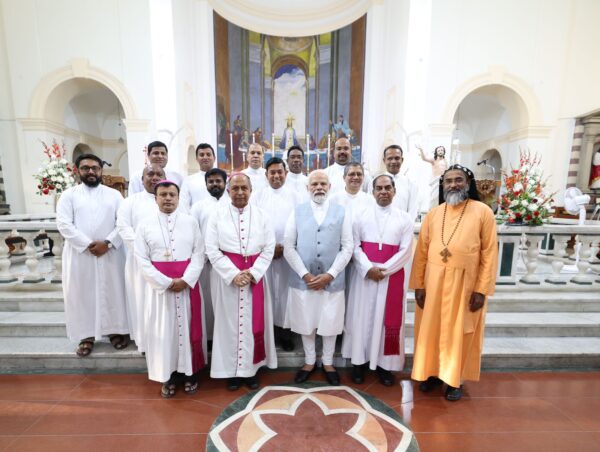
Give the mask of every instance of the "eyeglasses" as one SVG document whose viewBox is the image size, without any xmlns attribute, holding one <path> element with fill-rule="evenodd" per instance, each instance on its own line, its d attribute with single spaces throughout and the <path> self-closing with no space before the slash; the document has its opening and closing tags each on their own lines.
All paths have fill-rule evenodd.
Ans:
<svg viewBox="0 0 600 452">
<path fill-rule="evenodd" d="M 101 168 L 100 166 L 91 166 L 93 167 L 87 166 L 83 166 L 79 167 L 79 169 L 80 172 L 88 172 L 92 171 L 94 172 L 98 172 L 102 169 Z"/>
</svg>

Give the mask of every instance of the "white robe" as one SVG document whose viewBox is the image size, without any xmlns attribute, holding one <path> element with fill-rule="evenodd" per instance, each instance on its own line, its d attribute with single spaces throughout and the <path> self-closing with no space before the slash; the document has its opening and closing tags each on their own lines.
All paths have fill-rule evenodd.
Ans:
<svg viewBox="0 0 600 452">
<path fill-rule="evenodd" d="M 189 212 L 193 204 L 201 200 L 211 196 L 206 187 L 205 176 L 206 172 L 200 170 L 195 174 L 186 177 L 183 181 L 181 186 L 179 207 L 184 209 L 185 211 Z"/>
<path fill-rule="evenodd" d="M 328 176 L 331 186 L 329 193 L 330 197 L 339 192 L 345 191 L 345 187 L 344 174 L 345 165 L 340 165 L 334 162 L 328 167 L 324 169 Z M 371 178 L 365 171 L 364 179 L 362 187 L 362 191 L 368 193 L 370 192 Z"/>
<path fill-rule="evenodd" d="M 393 199 L 393 205 L 403 211 L 408 213 L 413 222 L 415 221 L 418 213 L 419 202 L 418 195 L 418 186 L 406 176 L 399 173 L 393 176 L 395 185 L 396 193 Z"/>
<path fill-rule="evenodd" d="M 142 171 L 138 171 L 131 176 L 128 187 L 128 197 L 135 193 L 145 191 L 142 180 L 142 176 L 143 170 Z M 166 179 L 170 180 L 174 182 L 180 187 L 181 187 L 183 181 L 183 177 L 178 172 L 165 169 L 165 173 Z"/>
<path fill-rule="evenodd" d="M 252 186 L 252 193 L 255 193 L 261 189 L 268 186 L 268 182 L 266 176 L 266 170 L 262 167 L 255 169 L 248 167 L 241 172 L 245 174 L 250 178 Z"/>
<path fill-rule="evenodd" d="M 92 336 L 98 340 L 110 334 L 128 334 L 129 330 L 126 309 L 124 272 L 125 254 L 120 237 L 115 225 L 118 208 L 123 199 L 118 191 L 102 185 L 91 188 L 82 183 L 66 190 L 59 199 L 57 206 L 57 228 L 65 240 L 62 256 L 63 293 L 64 297 L 67 334 L 70 340 L 78 341 Z M 90 243 L 96 240 L 109 240 L 113 245 L 104 256 L 96 257 L 86 250 Z"/>
<path fill-rule="evenodd" d="M 252 327 L 252 291 L 249 285 L 239 288 L 232 284 L 233 279 L 240 271 L 222 251 L 246 255 L 260 254 L 250 271 L 257 282 L 263 277 L 271 262 L 275 246 L 275 237 L 269 219 L 263 211 L 253 206 L 246 206 L 242 213 L 230 203 L 219 205 L 208 221 L 207 232 L 205 240 L 207 255 L 218 278 L 211 287 L 215 318 L 211 368 L 210 376 L 214 378 L 253 377 L 261 366 L 266 365 L 270 368 L 277 368 L 277 357 L 274 342 L 271 297 L 267 286 L 265 284 L 264 325 L 264 337 L 266 360 L 253 364 L 254 346 Z"/>
<path fill-rule="evenodd" d="M 283 245 L 284 234 L 287 221 L 294 209 L 300 202 L 300 196 L 290 188 L 285 185 L 276 190 L 269 186 L 262 189 L 253 196 L 252 203 L 264 211 L 267 215 L 271 222 L 275 235 L 276 244 Z M 273 316 L 274 326 L 283 327 L 287 305 L 289 283 L 290 269 L 289 265 L 283 256 L 281 258 L 273 260 L 265 275 L 265 284 L 269 286 L 269 290 L 272 296 Z"/>
<path fill-rule="evenodd" d="M 308 186 L 308 177 L 303 174 L 296 174 L 288 171 L 286 178 L 285 186 L 287 186 L 297 193 L 300 199 L 300 202 L 306 202 L 310 200 L 310 196 L 307 188 Z"/>
<path fill-rule="evenodd" d="M 321 336 L 339 335 L 343 330 L 345 304 L 344 289 L 333 292 L 322 290 L 304 290 L 290 287 L 284 326 L 299 334 L 306 335 L 312 334 L 315 330 Z M 293 271 L 302 277 L 309 272 L 306 265 L 302 260 L 296 249 L 297 235 L 295 212 L 292 212 L 286 225 L 284 240 L 284 256 Z M 342 229 L 341 248 L 331 266 L 326 272 L 335 278 L 340 272 L 344 271 L 352 255 L 353 247 L 351 216 L 345 213 Z M 310 202 L 316 222 L 319 226 L 324 220 L 330 205 L 328 200 L 321 204 Z"/>
<path fill-rule="evenodd" d="M 404 321 L 406 314 L 405 304 L 408 280 L 408 274 L 405 268 L 403 308 L 403 323 L 400 333 L 400 355 L 383 355 L 385 334 L 384 317 L 389 276 L 401 270 L 409 262 L 412 250 L 413 230 L 413 221 L 408 214 L 391 205 L 385 208 L 374 205 L 354 223 L 353 232 L 355 246 L 353 263 L 350 280 L 348 306 L 342 346 L 342 357 L 351 359 L 353 366 L 369 362 L 369 367 L 374 370 L 378 366 L 391 371 L 400 371 L 404 365 Z M 399 251 L 384 263 L 372 263 L 360 247 L 362 241 L 400 246 Z M 376 282 L 366 278 L 366 274 L 373 266 L 382 267 L 386 276 L 382 281 Z"/>
<path fill-rule="evenodd" d="M 138 227 L 135 242 L 135 255 L 147 284 L 145 302 L 147 306 L 146 354 L 149 379 L 160 382 L 167 382 L 174 371 L 190 376 L 193 374 L 190 335 L 191 307 L 189 287 L 178 293 L 167 290 L 173 280 L 157 270 L 151 262 L 163 262 L 167 260 L 165 253 L 170 247 L 172 255 L 170 260 L 177 261 L 191 260 L 182 277 L 190 287 L 194 287 L 198 280 L 204 261 L 204 245 L 196 220 L 183 212 L 179 211 L 169 215 L 159 212 L 154 216 L 145 219 Z M 206 336 L 203 332 L 202 344 L 205 360 L 207 357 Z M 166 246 L 169 242 L 169 237 L 172 237 L 171 246 Z"/>
<path fill-rule="evenodd" d="M 338 204 L 345 208 L 347 212 L 351 215 L 354 223 L 355 218 L 361 214 L 369 206 L 375 204 L 373 196 L 368 194 L 363 191 L 359 191 L 355 194 L 351 194 L 345 190 L 338 192 L 330 197 L 330 202 Z"/>
<path fill-rule="evenodd" d="M 144 341 L 145 337 L 145 322 L 144 304 L 146 283 L 137 263 L 133 251 L 136 234 L 136 229 L 144 220 L 157 214 L 158 210 L 154 194 L 148 192 L 144 191 L 131 195 L 122 202 L 117 214 L 116 227 L 125 245 L 126 253 L 125 275 L 127 300 L 127 310 L 131 340 L 135 341 L 139 351 L 144 353 L 145 349 Z"/>
</svg>

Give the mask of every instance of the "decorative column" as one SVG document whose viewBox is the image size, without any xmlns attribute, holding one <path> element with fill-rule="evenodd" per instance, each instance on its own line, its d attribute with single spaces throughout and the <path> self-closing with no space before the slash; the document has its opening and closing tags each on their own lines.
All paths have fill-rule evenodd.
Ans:
<svg viewBox="0 0 600 452">
<path fill-rule="evenodd" d="M 592 236 L 578 235 L 577 240 L 582 244 L 579 253 L 579 260 L 577 263 L 577 267 L 579 271 L 569 282 L 582 285 L 592 285 L 592 276 L 587 274 L 587 272 L 591 265 L 590 260 L 592 250 L 591 245 L 594 239 Z"/>
<path fill-rule="evenodd" d="M 553 258 L 551 264 L 553 273 L 545 279 L 545 282 L 557 285 L 566 285 L 566 281 L 559 275 L 564 265 L 564 259 L 566 256 L 566 251 L 567 243 L 570 239 L 570 234 L 568 235 L 552 235 L 554 241 Z"/>
<path fill-rule="evenodd" d="M 62 255 L 64 240 L 60 233 L 56 232 L 53 232 L 49 234 L 54 242 L 52 251 L 54 255 L 54 272 L 50 283 L 61 284 L 62 282 Z"/>
<path fill-rule="evenodd" d="M 35 237 L 40 233 L 38 231 L 34 232 L 27 231 L 20 234 L 26 241 L 25 253 L 27 258 L 25 262 L 28 271 L 23 280 L 23 283 L 36 283 L 43 282 L 44 279 L 38 270 L 39 263 L 34 242 Z"/>
<path fill-rule="evenodd" d="M 529 243 L 526 254 L 526 267 L 527 271 L 525 276 L 520 279 L 520 282 L 525 284 L 536 285 L 540 284 L 540 279 L 535 274 L 538 264 L 537 260 L 539 252 L 539 243 L 545 237 L 542 235 L 526 234 L 526 238 Z"/>
<path fill-rule="evenodd" d="M 0 235 L 0 284 L 4 284 L 11 283 L 17 281 L 17 278 L 10 274 L 10 269 L 11 263 L 9 257 L 9 249 L 5 241 L 10 235 L 10 232 L 4 230 Z"/>
</svg>

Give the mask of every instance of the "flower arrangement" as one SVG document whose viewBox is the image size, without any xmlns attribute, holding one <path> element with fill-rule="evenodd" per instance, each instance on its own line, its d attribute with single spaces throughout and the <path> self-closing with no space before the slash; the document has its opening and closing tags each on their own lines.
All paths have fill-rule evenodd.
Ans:
<svg viewBox="0 0 600 452">
<path fill-rule="evenodd" d="M 504 173 L 503 176 L 506 193 L 502 194 L 499 201 L 500 209 L 497 218 L 510 224 L 520 224 L 534 226 L 548 222 L 554 193 L 549 193 L 546 188 L 546 183 L 539 165 L 541 158 L 536 154 L 532 156 L 529 151 L 520 151 L 520 163 L 519 168 L 511 170 L 508 174 Z"/>
<path fill-rule="evenodd" d="M 47 160 L 42 165 L 34 176 L 37 182 L 37 194 L 42 195 L 60 194 L 75 184 L 75 179 L 73 175 L 73 167 L 69 164 L 65 158 L 66 154 L 64 143 L 60 147 L 55 139 L 50 147 L 43 140 L 42 143 Z"/>
</svg>

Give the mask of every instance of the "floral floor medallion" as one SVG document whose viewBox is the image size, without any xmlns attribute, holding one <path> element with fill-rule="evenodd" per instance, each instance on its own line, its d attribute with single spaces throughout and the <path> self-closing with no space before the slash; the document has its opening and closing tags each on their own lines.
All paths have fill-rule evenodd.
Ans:
<svg viewBox="0 0 600 452">
<path fill-rule="evenodd" d="M 419 451 L 418 445 L 412 431 L 404 425 L 395 411 L 374 397 L 345 386 L 334 387 L 316 383 L 309 383 L 301 385 L 267 386 L 256 392 L 247 394 L 227 407 L 212 426 L 207 443 L 207 451 L 361 451 Z"/>
</svg>

